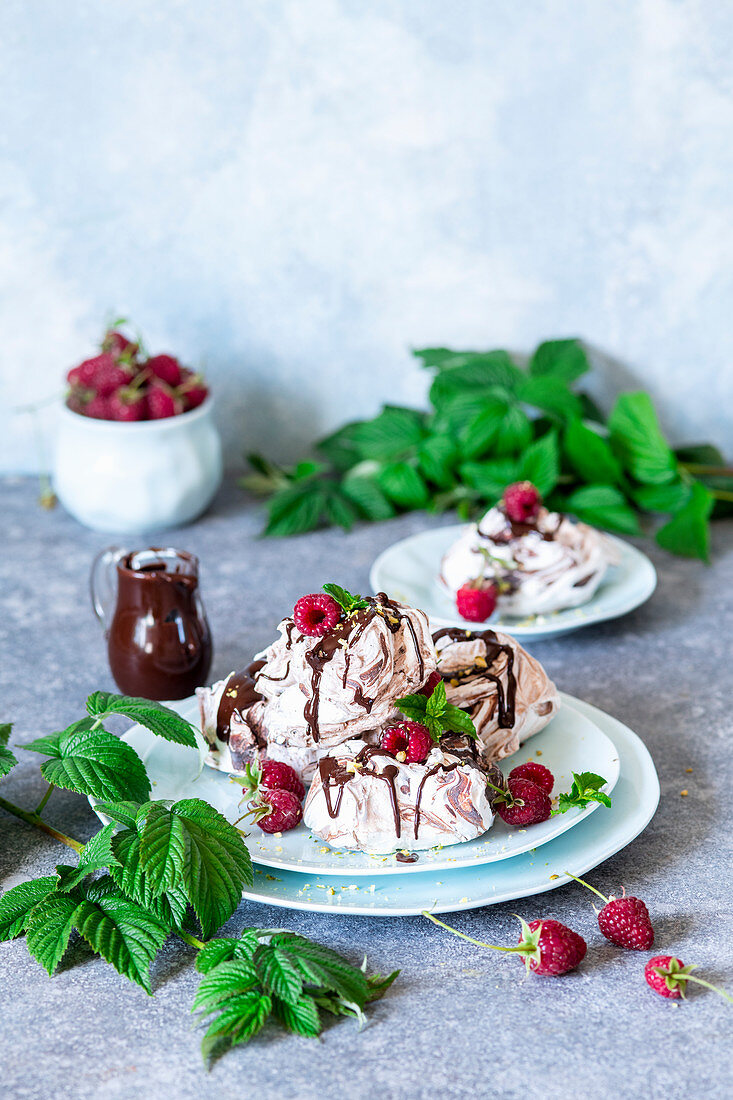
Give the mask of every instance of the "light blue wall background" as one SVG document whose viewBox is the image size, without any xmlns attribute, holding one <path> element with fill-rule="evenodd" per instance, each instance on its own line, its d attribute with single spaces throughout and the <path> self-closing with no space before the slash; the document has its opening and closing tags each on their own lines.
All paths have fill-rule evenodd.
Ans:
<svg viewBox="0 0 733 1100">
<path fill-rule="evenodd" d="M 66 367 L 89 352 L 106 311 L 124 311 L 142 327 L 152 345 L 206 366 L 217 394 L 230 462 L 251 446 L 293 457 L 308 439 L 348 417 L 372 414 L 382 399 L 421 403 L 425 381 L 406 349 L 426 344 L 527 349 L 543 336 L 580 334 L 613 358 L 599 369 L 595 384 L 603 395 L 638 379 L 652 390 L 672 435 L 730 444 L 733 395 L 733 9 L 719 0 L 292 0 L 4 0 L 0 10 L 0 353 L 4 426 L 0 434 L 0 468 L 32 469 L 39 459 L 28 416 L 12 415 L 12 406 L 53 394 Z"/>
</svg>

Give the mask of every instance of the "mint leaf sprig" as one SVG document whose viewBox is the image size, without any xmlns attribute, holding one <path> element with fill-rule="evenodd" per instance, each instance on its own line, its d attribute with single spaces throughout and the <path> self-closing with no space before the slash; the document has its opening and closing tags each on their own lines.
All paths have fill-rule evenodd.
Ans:
<svg viewBox="0 0 733 1100">
<path fill-rule="evenodd" d="M 152 994 L 151 967 L 167 938 L 173 934 L 198 951 L 197 968 L 204 974 L 193 1009 L 208 1021 L 201 1049 L 208 1064 L 230 1047 L 248 1041 L 271 1017 L 288 1030 L 305 1035 L 321 1034 L 323 1012 L 364 1018 L 366 1005 L 384 993 L 398 974 L 370 976 L 333 951 L 284 929 L 248 929 L 237 939 L 210 939 L 238 908 L 243 888 L 254 881 L 250 855 L 239 831 L 205 801 L 194 798 L 176 802 L 147 800 L 151 787 L 144 765 L 132 748 L 102 727 L 104 717 L 120 713 L 143 723 L 157 735 L 184 745 L 195 744 L 193 727 L 173 711 L 149 700 L 96 692 L 87 699 L 88 715 L 66 728 L 23 747 L 47 756 L 40 769 L 50 784 L 35 810 L 26 810 L 0 796 L 0 808 L 45 832 L 78 854 L 76 865 L 57 864 L 56 873 L 22 883 L 0 895 L 0 942 L 25 934 L 29 952 L 52 976 L 76 939 L 127 978 Z M 48 825 L 41 814 L 56 786 L 95 798 L 97 809 L 111 820 L 85 844 Z M 15 759 L 6 747 L 11 726 L 0 724 L 0 773 L 13 767 Z"/>
<path fill-rule="evenodd" d="M 410 720 L 418 722 L 426 727 L 433 741 L 437 744 L 444 732 L 455 732 L 473 739 L 477 739 L 477 732 L 470 716 L 463 710 L 447 702 L 445 685 L 441 679 L 429 697 L 421 694 L 409 695 L 396 700 L 395 706 Z"/>
<path fill-rule="evenodd" d="M 359 520 L 380 521 L 400 512 L 422 509 L 437 512 L 455 508 L 463 520 L 480 514 L 499 500 L 507 484 L 520 480 L 533 481 L 551 509 L 567 512 L 586 522 L 625 535 L 640 535 L 645 517 L 669 517 L 654 534 L 659 545 L 675 553 L 709 560 L 710 518 L 733 514 L 733 470 L 716 447 L 708 444 L 673 449 L 665 438 L 648 392 L 622 393 L 607 416 L 577 384 L 591 366 L 584 344 L 575 338 L 540 343 L 525 368 L 503 349 L 484 352 L 429 348 L 413 352 L 433 375 L 429 412 L 387 404 L 374 419 L 349 423 L 315 444 L 318 461 L 306 460 L 286 469 L 254 454 L 248 457 L 255 473 L 240 483 L 268 498 L 266 535 L 287 536 L 333 524 L 349 529 Z"/>
<path fill-rule="evenodd" d="M 341 607 L 344 612 L 347 616 L 369 607 L 369 601 L 360 595 L 353 595 L 339 585 L 332 583 L 325 583 L 323 588 Z"/>
<path fill-rule="evenodd" d="M 584 808 L 594 801 L 610 808 L 612 804 L 610 797 L 600 789 L 607 783 L 604 777 L 591 772 L 573 773 L 573 782 L 570 792 L 560 793 L 558 797 L 558 806 L 551 811 L 553 815 L 565 813 L 572 808 Z"/>
</svg>

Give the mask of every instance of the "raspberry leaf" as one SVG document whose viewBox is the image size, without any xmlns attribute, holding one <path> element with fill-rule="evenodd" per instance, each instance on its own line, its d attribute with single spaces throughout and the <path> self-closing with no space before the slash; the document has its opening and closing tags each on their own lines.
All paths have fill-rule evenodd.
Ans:
<svg viewBox="0 0 733 1100">
<path fill-rule="evenodd" d="M 687 501 L 666 524 L 657 531 L 656 540 L 662 547 L 680 555 L 699 558 L 707 562 L 710 556 L 710 537 L 709 518 L 714 502 L 714 497 L 710 490 L 697 481 L 692 486 L 691 495 Z"/>
<path fill-rule="evenodd" d="M 58 877 L 51 875 L 23 882 L 4 892 L 0 898 L 0 942 L 12 939 L 24 932 L 33 909 L 48 895 L 56 891 Z"/>
<path fill-rule="evenodd" d="M 176 803 L 169 811 L 182 825 L 185 848 L 181 871 L 183 888 L 201 924 L 205 937 L 210 936 L 227 921 L 239 904 L 243 887 L 253 884 L 253 871 L 249 853 L 239 832 L 209 804 L 199 799 L 188 799 Z M 143 869 L 150 865 L 154 866 L 157 858 L 152 849 L 140 849 Z"/>
<path fill-rule="evenodd" d="M 637 515 L 627 503 L 622 492 L 613 486 L 595 484 L 580 488 L 567 497 L 564 503 L 564 507 L 582 521 L 621 533 L 630 534 L 639 534 L 640 530 Z"/>
<path fill-rule="evenodd" d="M 114 966 L 119 973 L 142 986 L 147 992 L 151 993 L 149 970 L 150 964 L 167 937 L 168 929 L 155 917 L 123 894 L 108 875 L 90 884 L 86 889 L 86 896 L 73 913 L 73 924 L 93 950 Z"/>
<path fill-rule="evenodd" d="M 30 953 L 52 976 L 66 951 L 71 934 L 76 922 L 76 915 L 79 903 L 78 897 L 66 893 L 54 892 L 48 894 L 34 909 L 29 918 L 26 931 L 26 942 Z"/>
<path fill-rule="evenodd" d="M 82 728 L 70 733 L 66 731 L 55 739 L 42 739 L 26 747 L 48 754 L 52 758 L 41 764 L 41 772 L 46 780 L 53 785 L 97 798 L 114 800 L 121 799 L 144 800 L 150 791 L 150 783 L 143 764 L 131 746 L 102 728 L 94 729 Z"/>
<path fill-rule="evenodd" d="M 7 745 L 12 728 L 12 723 L 2 723 L 0 726 L 0 777 L 8 774 L 17 763 L 16 757 L 7 747 Z"/>
<path fill-rule="evenodd" d="M 322 1027 L 317 1004 L 313 997 L 304 993 L 296 1002 L 290 1003 L 273 997 L 273 1010 L 285 1027 L 293 1033 L 309 1037 L 314 1037 L 320 1034 Z"/>
<path fill-rule="evenodd" d="M 584 348 L 578 339 L 549 340 L 541 343 L 535 351 L 530 361 L 529 374 L 535 377 L 551 377 L 569 384 L 577 380 L 590 369 L 590 364 Z"/>
<path fill-rule="evenodd" d="M 303 977 L 286 953 L 268 944 L 262 944 L 256 950 L 253 961 L 256 969 L 264 986 L 270 994 L 289 1004 L 296 1004 L 303 992 Z"/>
<path fill-rule="evenodd" d="M 157 702 L 141 698 L 134 698 L 98 691 L 87 698 L 87 709 L 91 717 L 99 718 L 112 714 L 121 714 L 144 726 L 158 736 L 169 741 L 195 748 L 196 742 L 193 726 L 173 710 Z"/>
<path fill-rule="evenodd" d="M 162 923 L 170 928 L 181 927 L 186 917 L 188 898 L 180 881 L 163 893 L 156 894 L 151 887 L 141 865 L 140 852 L 140 836 L 135 828 L 122 830 L 113 837 L 112 849 L 117 862 L 109 867 L 110 873 L 119 888 L 129 897 L 155 916 Z"/>
<path fill-rule="evenodd" d="M 558 798 L 558 807 L 551 812 L 555 814 L 561 814 L 572 808 L 584 808 L 592 802 L 597 802 L 607 807 L 611 806 L 611 798 L 601 789 L 607 782 L 603 777 L 591 772 L 573 773 L 573 782 L 570 792 L 561 793 Z"/>
<path fill-rule="evenodd" d="M 677 471 L 677 462 L 673 453 L 663 437 L 651 399 L 646 392 L 625 393 L 619 396 L 609 418 L 610 439 L 612 448 L 626 470 L 637 480 L 645 484 L 663 484 L 673 480 Z"/>
</svg>

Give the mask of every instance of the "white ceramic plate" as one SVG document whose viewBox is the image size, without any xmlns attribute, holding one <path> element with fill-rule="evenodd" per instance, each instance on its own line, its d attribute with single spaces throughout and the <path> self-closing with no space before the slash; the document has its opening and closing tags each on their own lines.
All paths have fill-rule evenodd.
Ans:
<svg viewBox="0 0 733 1100">
<path fill-rule="evenodd" d="M 447 626 L 476 627 L 458 615 L 451 595 L 438 579 L 441 558 L 465 529 L 465 525 L 453 525 L 419 533 L 393 544 L 376 559 L 370 571 L 370 583 L 374 592 L 383 591 L 392 597 L 426 612 L 434 628 Z M 656 571 L 646 555 L 624 541 L 608 536 L 619 550 L 620 564 L 611 567 L 591 600 L 581 607 L 524 618 L 496 615 L 485 625 L 508 632 L 519 639 L 546 638 L 626 614 L 647 600 L 656 588 Z"/>
<path fill-rule="evenodd" d="M 254 886 L 244 892 L 245 899 L 291 909 L 352 915 L 395 916 L 418 915 L 427 907 L 436 913 L 454 912 L 486 906 L 546 892 L 572 881 L 565 872 L 582 876 L 630 843 L 645 828 L 654 814 L 660 797 L 659 783 L 652 759 L 640 738 L 624 725 L 590 705 L 564 696 L 562 700 L 595 723 L 614 741 L 620 757 L 620 776 L 613 793 L 613 808 L 602 808 L 581 824 L 536 851 L 480 868 L 467 867 L 429 875 L 375 876 L 371 879 L 355 878 L 345 873 L 340 879 L 285 871 L 276 874 L 256 865 Z"/>
<path fill-rule="evenodd" d="M 278 870 L 292 870 L 310 874 L 364 876 L 435 871 L 465 866 L 480 866 L 512 857 L 543 845 L 570 829 L 599 808 L 599 803 L 591 803 L 585 810 L 573 809 L 539 824 L 521 829 L 509 827 L 497 816 L 490 830 L 477 840 L 421 851 L 415 864 L 398 863 L 394 855 L 374 855 L 330 847 L 303 825 L 278 836 L 264 833 L 256 825 L 248 827 L 247 843 L 254 862 Z M 611 793 L 619 775 L 618 753 L 612 741 L 590 720 L 566 700 L 553 720 L 514 755 L 501 762 L 505 775 L 519 763 L 529 759 L 539 759 L 556 775 L 555 793 L 570 789 L 573 771 L 593 771 L 607 778 L 606 792 Z M 154 789 L 154 797 L 175 800 L 199 796 L 213 805 L 229 820 L 235 822 L 248 808 L 241 800 L 241 787 L 226 774 L 202 766 L 198 752 L 160 739 L 141 726 L 134 726 L 123 736 L 144 761 Z M 198 713 L 195 698 L 171 705 L 194 722 Z M 404 849 L 409 850 L 409 837 L 404 838 Z"/>
</svg>

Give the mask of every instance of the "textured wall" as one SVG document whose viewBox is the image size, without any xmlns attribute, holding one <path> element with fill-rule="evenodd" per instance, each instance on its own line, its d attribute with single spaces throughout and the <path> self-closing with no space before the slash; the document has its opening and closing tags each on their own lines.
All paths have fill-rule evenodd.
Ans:
<svg viewBox="0 0 733 1100">
<path fill-rule="evenodd" d="M 4 0 L 0 10 L 0 346 L 2 409 L 11 422 L 0 431 L 0 468 L 29 470 L 39 460 L 29 417 L 9 414 L 12 406 L 52 395 L 65 368 L 87 352 L 107 311 L 123 311 L 135 319 L 156 347 L 171 349 L 206 367 L 214 384 L 231 460 L 255 445 L 292 456 L 307 439 L 347 417 L 371 414 L 382 398 L 420 403 L 425 383 L 405 349 L 429 343 L 527 348 L 543 336 L 580 334 L 613 358 L 598 371 L 601 392 L 640 382 L 651 388 L 675 437 L 711 437 L 731 450 L 733 250 L 733 11 L 718 0 L 384 0 L 215 0 Z"/>
</svg>

